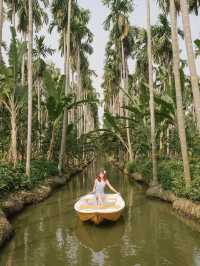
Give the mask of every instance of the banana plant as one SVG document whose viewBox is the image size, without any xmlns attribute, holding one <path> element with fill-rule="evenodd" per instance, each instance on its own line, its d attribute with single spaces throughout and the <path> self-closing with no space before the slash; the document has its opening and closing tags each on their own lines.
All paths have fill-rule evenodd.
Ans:
<svg viewBox="0 0 200 266">
<path fill-rule="evenodd" d="M 24 54 L 26 50 L 26 46 L 25 43 L 22 43 L 17 40 L 16 35 L 15 29 L 11 26 L 11 32 L 12 36 L 11 43 L 8 54 L 9 62 L 9 66 L 2 65 L 0 69 L 0 101 L 3 105 L 8 111 L 10 115 L 11 133 L 11 141 L 10 148 L 9 161 L 13 163 L 14 166 L 16 166 L 18 158 L 17 145 L 17 134 L 18 130 L 17 123 L 18 115 L 21 109 L 24 104 L 27 93 L 25 88 L 21 86 L 20 80 L 21 76 L 20 74 L 21 66 L 21 61 Z"/>
</svg>

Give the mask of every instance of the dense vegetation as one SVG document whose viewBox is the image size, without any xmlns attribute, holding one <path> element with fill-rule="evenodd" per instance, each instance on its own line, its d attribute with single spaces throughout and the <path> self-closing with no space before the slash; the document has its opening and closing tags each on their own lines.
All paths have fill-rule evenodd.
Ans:
<svg viewBox="0 0 200 266">
<path fill-rule="evenodd" d="M 90 15 L 89 11 L 80 7 L 73 1 L 50 1 L 46 0 L 28 1 L 0 1 L 0 137 L 0 192 L 13 191 L 20 189 L 29 189 L 43 180 L 49 175 L 58 174 L 58 168 L 60 174 L 67 169 L 81 166 L 94 157 L 95 145 L 95 137 L 89 133 L 98 129 L 98 111 L 97 107 L 98 101 L 95 89 L 92 84 L 92 76 L 96 74 L 89 67 L 89 57 L 93 52 L 92 44 L 93 35 L 88 26 Z M 58 31 L 60 37 L 59 44 L 59 49 L 63 58 L 64 74 L 55 65 L 46 59 L 55 52 L 47 43 L 45 37 L 40 32 L 45 23 L 51 32 L 54 28 Z M 10 21 L 11 41 L 2 40 L 3 20 Z M 48 19 L 50 11 L 52 16 L 52 20 Z M 69 7 L 71 11 L 71 19 L 69 12 Z M 71 34 L 66 33 L 71 31 Z"/>
<path fill-rule="evenodd" d="M 109 33 L 109 40 L 107 44 L 103 85 L 105 96 L 105 123 L 106 129 L 103 140 L 106 146 L 107 141 L 113 147 L 106 150 L 119 161 L 128 161 L 127 168 L 129 172 L 141 172 L 152 185 L 161 183 L 165 189 L 172 190 L 178 195 L 196 200 L 200 200 L 199 180 L 200 176 L 199 167 L 200 163 L 199 108 L 200 104 L 199 81 L 197 74 L 195 57 L 199 56 L 199 40 L 195 40 L 192 44 L 189 16 L 192 13 L 198 16 L 199 6 L 199 1 L 164 1 L 156 1 L 160 11 L 156 25 L 151 25 L 150 1 L 147 0 L 147 29 L 130 24 L 130 17 L 134 7 L 134 1 L 130 0 L 119 1 L 105 0 L 103 2 L 109 9 L 109 14 L 105 21 L 104 26 Z M 186 43 L 187 61 L 181 58 L 182 54 L 180 50 L 179 45 L 181 38 Z M 183 31 L 177 27 L 177 19 L 179 15 L 183 22 Z M 130 64 L 134 64 L 134 70 L 130 70 Z"/>
<path fill-rule="evenodd" d="M 134 9 L 134 0 L 102 0 L 102 4 L 108 8 L 108 15 L 104 23 L 104 29 L 109 32 L 109 39 L 106 46 L 103 84 L 105 106 L 104 129 L 98 129 L 98 107 L 96 91 L 91 81 L 95 74 L 89 65 L 89 57 L 93 51 L 92 45 L 93 35 L 88 26 L 90 15 L 89 11 L 79 6 L 77 1 L 41 0 L 34 1 L 30 0 L 6 1 L 0 0 L 0 135 L 1 183 L 0 191 L 7 190 L 12 191 L 16 188 L 27 188 L 45 178 L 49 174 L 48 169 L 56 165 L 60 174 L 68 167 L 74 167 L 94 157 L 97 149 L 121 161 L 128 161 L 127 168 L 129 172 L 142 172 L 152 186 L 161 183 L 165 189 L 172 190 L 178 195 L 200 201 L 200 175 L 199 171 L 200 155 L 200 103 L 199 80 L 196 67 L 196 59 L 200 54 L 200 40 L 191 40 L 190 14 L 198 16 L 200 4 L 198 0 L 160 0 L 156 1 L 160 11 L 156 25 L 151 25 L 151 1 L 147 0 L 147 29 L 130 24 L 130 16 Z M 56 29 L 59 35 L 59 48 L 63 58 L 64 74 L 52 63 L 47 62 L 46 58 L 55 52 L 45 41 L 45 37 L 39 34 L 43 24 L 47 24 L 50 32 Z M 10 47 L 2 37 L 3 19 L 10 20 L 12 37 Z M 181 38 L 184 42 L 188 60 L 183 60 L 179 45 Z M 183 23 L 183 30 L 178 28 L 177 20 L 180 15 Z M 40 172 L 41 166 L 39 162 L 43 162 L 47 169 Z M 2 56 L 2 49 L 6 49 L 6 56 Z M 51 22 L 46 11 L 51 12 Z M 135 66 L 131 71 L 130 64 Z"/>
</svg>

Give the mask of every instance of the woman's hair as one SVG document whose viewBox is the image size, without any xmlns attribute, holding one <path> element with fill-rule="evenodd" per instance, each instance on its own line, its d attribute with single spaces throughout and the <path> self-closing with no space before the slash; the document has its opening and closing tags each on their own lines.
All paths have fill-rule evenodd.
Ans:
<svg viewBox="0 0 200 266">
<path fill-rule="evenodd" d="M 107 175 L 105 170 L 101 171 L 100 171 L 99 175 L 96 176 L 96 179 L 99 181 L 101 181 L 101 179 L 100 175 L 102 172 L 103 176 L 103 180 L 106 181 L 107 179 Z"/>
</svg>

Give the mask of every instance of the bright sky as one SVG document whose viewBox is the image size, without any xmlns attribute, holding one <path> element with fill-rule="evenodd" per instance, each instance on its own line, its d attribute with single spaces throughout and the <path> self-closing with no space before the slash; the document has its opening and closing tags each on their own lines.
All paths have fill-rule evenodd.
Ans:
<svg viewBox="0 0 200 266">
<path fill-rule="evenodd" d="M 89 26 L 94 35 L 94 41 L 93 45 L 94 49 L 94 53 L 90 59 L 91 68 L 96 71 L 98 77 L 94 81 L 94 85 L 98 92 L 102 94 L 100 87 L 102 80 L 104 60 L 105 47 L 108 39 L 108 33 L 104 31 L 102 25 L 109 11 L 102 5 L 101 0 L 78 0 L 78 2 L 82 7 L 87 8 L 91 11 L 91 18 Z M 146 27 L 146 0 L 134 0 L 134 11 L 131 16 L 131 20 L 132 24 L 140 26 Z M 200 18 L 193 15 L 191 16 L 192 34 L 193 39 L 200 38 Z M 41 32 L 46 35 L 47 44 L 56 50 L 58 47 L 58 37 L 56 32 L 53 32 L 50 36 L 47 32 L 46 26 Z M 59 52 L 57 52 L 49 59 L 52 61 L 60 68 L 63 69 L 63 60 L 60 56 Z M 155 3 L 156 3 L 156 0 L 152 0 L 152 23 L 155 23 L 157 19 L 159 13 Z M 7 41 L 10 37 L 9 29 L 9 25 L 7 22 L 4 24 L 3 39 Z M 185 51 L 184 44 L 182 41 L 181 46 L 183 53 L 184 58 L 185 56 Z M 197 68 L 200 75 L 200 64 L 197 60 Z M 182 24 L 180 19 L 179 25 L 182 29 Z"/>
</svg>

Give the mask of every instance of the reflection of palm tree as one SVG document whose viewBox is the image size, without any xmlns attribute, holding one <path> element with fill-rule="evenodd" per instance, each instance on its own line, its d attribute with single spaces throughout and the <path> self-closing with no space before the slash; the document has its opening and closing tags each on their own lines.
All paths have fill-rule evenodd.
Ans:
<svg viewBox="0 0 200 266">
<path fill-rule="evenodd" d="M 11 248 L 8 255 L 8 258 L 5 265 L 8 266 L 13 266 L 14 264 L 15 256 L 14 252 L 15 248 L 15 242 L 14 240 L 11 244 Z"/>
</svg>

